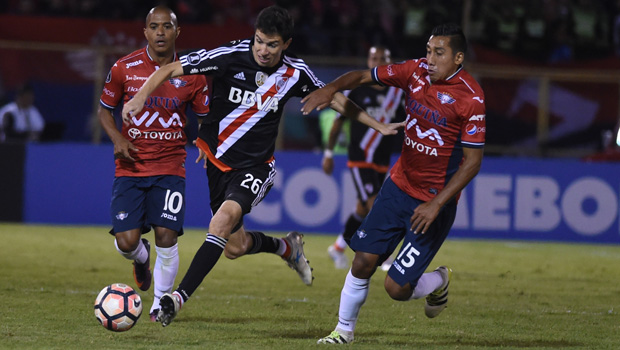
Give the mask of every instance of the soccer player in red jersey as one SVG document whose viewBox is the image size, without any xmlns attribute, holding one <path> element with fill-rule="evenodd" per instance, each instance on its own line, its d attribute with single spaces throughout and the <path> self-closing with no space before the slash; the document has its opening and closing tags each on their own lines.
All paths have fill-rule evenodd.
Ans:
<svg viewBox="0 0 620 350">
<path fill-rule="evenodd" d="M 343 233 L 339 235 L 334 243 L 328 247 L 328 253 L 334 262 L 336 268 L 345 269 L 349 267 L 345 251 L 351 238 L 358 228 L 370 210 L 388 171 L 391 155 L 396 145 L 400 145 L 400 141 L 393 136 L 385 137 L 375 130 L 361 123 L 351 121 L 349 125 L 350 141 L 348 147 L 348 158 L 347 165 L 351 173 L 358 199 L 355 209 L 348 218 L 345 224 Z M 350 91 L 346 96 L 378 120 L 382 122 L 394 121 L 399 122 L 405 120 L 403 91 L 396 87 L 376 86 L 362 86 Z M 322 168 L 326 174 L 331 174 L 334 166 L 333 151 L 345 120 L 343 116 L 339 116 L 334 122 L 330 131 L 322 163 Z M 390 50 L 381 46 L 373 46 L 368 50 L 367 66 L 371 69 L 377 66 L 387 64 L 391 62 Z M 391 260 L 387 260 L 383 266 L 391 266 Z"/>
<path fill-rule="evenodd" d="M 112 112 L 117 106 L 130 100 L 153 72 L 171 62 L 178 60 L 175 50 L 175 42 L 180 32 L 175 14 L 167 7 L 157 6 L 148 13 L 144 32 L 148 45 L 118 60 L 108 74 L 101 97 L 98 115 L 100 122 L 113 143 L 116 168 L 111 205 L 112 233 L 115 237 L 115 245 L 120 254 L 133 261 L 135 281 L 142 291 L 148 290 L 154 278 L 154 299 L 150 314 L 153 322 L 158 311 L 160 297 L 172 290 L 179 264 L 177 237 L 182 234 L 185 210 L 185 166 L 187 138 L 184 131 L 186 123 L 186 108 L 190 105 L 198 116 L 204 116 L 209 111 L 206 78 L 202 76 L 186 77 L 171 79 L 156 90 L 144 104 L 144 112 L 133 116 L 132 124 L 124 123 L 122 130 L 118 131 Z M 150 243 L 140 235 L 149 231 L 152 226 L 154 230 L 157 256 L 152 277 L 150 267 Z"/>
<path fill-rule="evenodd" d="M 484 94 L 478 83 L 462 67 L 467 46 L 464 34 L 458 26 L 449 24 L 435 27 L 427 43 L 427 53 L 425 58 L 381 66 L 368 70 L 349 72 L 302 99 L 304 113 L 327 106 L 334 92 L 369 84 L 397 86 L 407 94 L 405 136 L 401 154 L 382 187 L 370 212 L 351 240 L 351 246 L 356 252 L 352 267 L 347 276 L 341 293 L 338 324 L 332 333 L 317 342 L 323 344 L 352 342 L 354 338 L 354 331 L 360 310 L 367 297 L 370 278 L 374 273 L 381 256 L 392 253 L 403 240 L 402 246 L 385 279 L 384 285 L 389 297 L 403 301 L 426 297 L 425 315 L 430 318 L 436 317 L 446 307 L 451 270 L 444 265 L 431 272 L 425 273 L 426 269 L 446 238 L 455 218 L 457 200 L 461 190 L 475 177 L 481 166 L 486 132 Z"/>
<path fill-rule="evenodd" d="M 281 7 L 271 6 L 262 10 L 256 19 L 254 36 L 250 39 L 235 41 L 211 50 L 191 51 L 181 57 L 180 61 L 168 65 L 151 75 L 137 94 L 123 107 L 123 119 L 129 121 L 141 111 L 148 96 L 162 83 L 173 77 L 196 74 L 213 76 L 213 92 L 211 110 L 201 126 L 197 143 L 202 156 L 206 157 L 211 209 L 214 214 L 210 222 L 207 238 L 196 254 L 186 274 L 174 293 L 164 295 L 161 300 L 161 307 L 157 320 L 167 326 L 215 265 L 223 252 L 227 258 L 233 259 L 249 254 L 267 252 L 279 255 L 296 271 L 306 285 L 312 285 L 312 272 L 304 253 L 302 237 L 298 232 L 291 232 L 283 239 L 268 236 L 261 232 L 244 230 L 243 217 L 264 198 L 271 187 L 276 173 L 274 153 L 277 134 L 284 104 L 292 97 L 302 97 L 324 85 L 302 60 L 285 51 L 292 41 L 293 21 L 289 13 Z M 369 125 L 386 135 L 394 134 L 403 123 L 381 124 L 340 93 L 332 98 L 331 107 L 337 111 Z"/>
</svg>

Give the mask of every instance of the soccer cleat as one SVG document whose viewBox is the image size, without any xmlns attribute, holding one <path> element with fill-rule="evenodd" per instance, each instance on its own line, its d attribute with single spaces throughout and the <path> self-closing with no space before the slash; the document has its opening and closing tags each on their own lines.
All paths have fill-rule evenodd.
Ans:
<svg viewBox="0 0 620 350">
<path fill-rule="evenodd" d="M 343 251 L 338 250 L 334 245 L 330 245 L 328 248 L 328 253 L 330 257 L 334 262 L 336 270 L 337 269 L 347 269 L 349 266 L 348 259 L 346 255 Z"/>
<path fill-rule="evenodd" d="M 157 315 L 156 321 L 161 323 L 164 328 L 171 323 L 174 318 L 175 318 L 181 307 L 181 303 L 176 295 L 168 293 L 165 293 L 160 299 L 160 309 Z"/>
<path fill-rule="evenodd" d="M 327 336 L 318 340 L 316 344 L 347 344 L 352 342 L 354 337 L 350 336 L 350 337 L 336 330 L 334 330 Z"/>
<path fill-rule="evenodd" d="M 312 269 L 309 264 L 309 261 L 305 258 L 303 247 L 304 243 L 302 239 L 303 235 L 291 230 L 284 239 L 290 248 L 290 254 L 288 258 L 283 258 L 287 263 L 289 267 L 297 272 L 304 284 L 311 286 L 314 278 L 312 275 Z"/>
<path fill-rule="evenodd" d="M 142 241 L 145 246 L 148 253 L 147 259 L 145 263 L 141 264 L 134 261 L 132 266 L 134 266 L 133 271 L 135 281 L 139 289 L 143 291 L 147 291 L 150 288 L 152 280 L 152 274 L 150 268 L 150 245 L 149 241 L 143 238 Z"/>
<path fill-rule="evenodd" d="M 441 274 L 443 280 L 443 284 L 436 290 L 427 296 L 424 311 L 425 309 L 425 315 L 429 318 L 433 318 L 437 316 L 447 307 L 448 299 L 448 293 L 449 283 L 451 276 L 452 270 L 445 266 L 441 266 L 434 270 Z"/>
<path fill-rule="evenodd" d="M 157 320 L 157 316 L 159 312 L 159 309 L 154 309 L 154 310 L 150 312 L 149 317 L 150 315 L 150 321 L 152 322 L 156 322 Z"/>
</svg>

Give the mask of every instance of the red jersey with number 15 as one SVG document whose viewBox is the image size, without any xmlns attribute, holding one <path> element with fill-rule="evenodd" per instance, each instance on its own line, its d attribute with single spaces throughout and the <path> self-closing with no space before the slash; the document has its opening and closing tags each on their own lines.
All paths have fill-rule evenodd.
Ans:
<svg viewBox="0 0 620 350">
<path fill-rule="evenodd" d="M 189 103 L 197 116 L 205 116 L 209 111 L 209 99 L 205 76 L 184 76 L 171 79 L 160 86 L 147 98 L 144 108 L 139 115 L 132 117 L 133 123 L 128 126 L 123 124 L 121 134 L 139 150 L 131 153 L 136 162 L 117 158 L 115 176 L 124 176 L 141 177 L 161 175 L 176 175 L 184 177 L 187 139 L 184 129 L 187 120 L 186 109 Z M 147 48 L 142 48 L 118 60 L 110 70 L 106 80 L 100 102 L 102 107 L 112 110 L 133 97 L 151 74 L 159 69 L 159 65 L 150 57 Z"/>
<path fill-rule="evenodd" d="M 431 85 L 426 58 L 377 67 L 372 70 L 372 77 L 379 84 L 399 87 L 405 91 L 407 98 L 405 107 L 407 115 L 404 140 L 401 155 L 390 172 L 391 178 L 398 187 L 414 198 L 424 201 L 433 199 L 445 186 L 458 169 L 463 159 L 463 147 L 480 148 L 484 146 L 486 133 L 484 95 L 483 90 L 470 74 L 461 68 L 446 80 L 438 80 Z"/>
</svg>

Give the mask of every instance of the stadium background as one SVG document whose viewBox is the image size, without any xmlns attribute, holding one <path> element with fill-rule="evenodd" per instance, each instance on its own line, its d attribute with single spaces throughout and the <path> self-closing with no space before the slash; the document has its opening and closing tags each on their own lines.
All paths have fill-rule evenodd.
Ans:
<svg viewBox="0 0 620 350">
<path fill-rule="evenodd" d="M 252 22 L 260 9 L 275 2 L 288 8 L 297 20 L 292 50 L 311 64 L 319 77 L 326 82 L 351 69 L 364 67 L 367 47 L 378 42 L 391 48 L 396 59 L 421 57 L 431 27 L 444 21 L 460 22 L 471 40 L 467 69 L 478 78 L 486 92 L 488 139 L 482 172 L 464 192 L 453 236 L 620 243 L 620 184 L 616 136 L 620 111 L 620 73 L 617 1 L 564 0 L 540 1 L 400 1 L 193 1 L 167 1 L 178 13 L 182 32 L 176 45 L 180 49 L 199 47 L 211 48 L 228 40 L 249 37 L 253 33 Z M 43 140 L 36 144 L 0 144 L 2 170 L 0 220 L 33 223 L 106 225 L 113 172 L 112 147 L 94 118 L 103 80 L 115 59 L 145 44 L 142 32 L 145 14 L 156 2 L 132 1 L 9 0 L 0 4 L 0 101 L 10 102 L 17 86 L 27 80 L 35 87 L 36 103 L 48 123 Z M 248 218 L 247 224 L 259 229 L 285 231 L 295 228 L 308 232 L 337 233 L 354 204 L 354 195 L 341 155 L 334 178 L 320 172 L 320 140 L 319 115 L 301 117 L 298 102 L 288 103 L 276 153 L 279 178 L 271 194 Z M 205 179 L 201 167 L 192 165 L 196 150 L 188 148 L 187 226 L 206 227 L 210 216 Z M 191 137 L 196 124 L 188 125 Z"/>
</svg>

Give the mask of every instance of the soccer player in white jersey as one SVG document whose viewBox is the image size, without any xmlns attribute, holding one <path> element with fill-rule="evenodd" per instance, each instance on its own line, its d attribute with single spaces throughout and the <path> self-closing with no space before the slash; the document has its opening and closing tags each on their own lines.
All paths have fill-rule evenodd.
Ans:
<svg viewBox="0 0 620 350">
<path fill-rule="evenodd" d="M 261 232 L 246 231 L 243 225 L 243 217 L 264 198 L 271 187 L 276 173 L 274 153 L 276 136 L 284 104 L 292 97 L 302 97 L 324 85 L 302 60 L 285 52 L 292 40 L 293 20 L 286 10 L 277 6 L 271 6 L 261 11 L 257 18 L 253 38 L 233 42 L 211 50 L 192 51 L 182 55 L 180 61 L 169 64 L 151 75 L 133 99 L 126 104 L 123 110 L 123 120 L 128 120 L 142 109 L 146 99 L 159 85 L 173 77 L 196 74 L 209 75 L 213 77 L 210 111 L 201 124 L 197 145 L 201 152 L 199 160 L 206 157 L 211 209 L 214 214 L 210 222 L 207 238 L 196 254 L 185 276 L 175 291 L 162 297 L 158 321 L 167 326 L 214 266 L 223 252 L 226 257 L 233 259 L 249 254 L 267 252 L 279 255 L 296 271 L 306 285 L 312 285 L 312 271 L 304 254 L 302 235 L 291 231 L 284 239 L 267 236 Z M 394 134 L 403 124 L 381 124 L 341 94 L 336 94 L 331 104 L 336 111 L 366 123 L 386 135 Z"/>
</svg>

